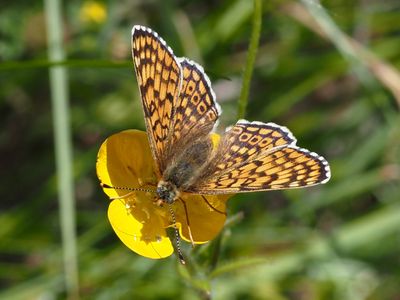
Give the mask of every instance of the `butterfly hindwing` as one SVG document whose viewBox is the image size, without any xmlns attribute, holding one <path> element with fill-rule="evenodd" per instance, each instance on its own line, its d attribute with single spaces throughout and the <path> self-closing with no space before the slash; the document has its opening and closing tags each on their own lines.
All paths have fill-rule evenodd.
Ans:
<svg viewBox="0 0 400 300">
<path fill-rule="evenodd" d="M 294 188 L 313 185 L 326 182 L 330 176 L 329 166 L 324 158 L 314 153 L 296 146 L 294 137 L 285 127 L 281 127 L 275 124 L 267 124 L 256 122 L 240 121 L 227 132 L 215 156 L 210 163 L 210 167 L 198 182 L 190 188 L 190 192 L 204 194 L 219 194 L 281 189 L 286 188 Z"/>
<path fill-rule="evenodd" d="M 191 142 L 195 139 L 199 139 L 198 133 L 207 134 L 212 130 L 217 121 L 221 111 L 219 106 L 216 102 L 214 93 L 212 90 L 210 82 L 202 67 L 192 61 L 185 58 L 179 58 L 183 75 L 182 80 L 182 86 L 176 106 L 173 134 L 171 146 L 174 147 Z"/>
<path fill-rule="evenodd" d="M 290 131 L 285 127 L 280 126 L 273 123 L 251 122 L 244 120 L 240 120 L 232 127 L 228 128 L 223 137 L 214 161 L 217 169 L 221 170 L 225 170 L 244 161 L 250 161 L 261 153 L 276 147 L 286 145 L 295 144 L 296 140 Z"/>
</svg>

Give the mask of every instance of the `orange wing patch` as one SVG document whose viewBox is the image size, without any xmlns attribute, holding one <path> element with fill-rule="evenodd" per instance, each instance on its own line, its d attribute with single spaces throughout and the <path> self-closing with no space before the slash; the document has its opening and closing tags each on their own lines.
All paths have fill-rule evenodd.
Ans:
<svg viewBox="0 0 400 300">
<path fill-rule="evenodd" d="M 181 85 L 182 79 L 181 68 L 172 51 L 158 35 L 149 29 L 141 26 L 135 26 L 132 30 L 132 48 L 133 60 L 138 81 L 144 112 L 146 125 L 152 151 L 160 175 L 166 166 L 165 159 L 169 141 L 171 125 L 172 123 L 175 103 L 177 100 Z"/>
</svg>

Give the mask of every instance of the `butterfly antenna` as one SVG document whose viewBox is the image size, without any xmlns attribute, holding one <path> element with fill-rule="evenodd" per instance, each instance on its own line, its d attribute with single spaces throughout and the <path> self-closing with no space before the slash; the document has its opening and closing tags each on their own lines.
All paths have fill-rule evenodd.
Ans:
<svg viewBox="0 0 400 300">
<path fill-rule="evenodd" d="M 176 225 L 176 219 L 175 214 L 172 207 L 172 204 L 169 204 L 169 209 L 172 219 L 175 233 L 176 241 L 176 247 L 179 259 L 181 264 L 184 265 L 186 264 L 185 260 L 182 253 L 180 243 L 180 238 L 177 226 Z"/>
<path fill-rule="evenodd" d="M 111 186 L 107 184 L 103 183 L 100 183 L 101 187 L 103 188 L 119 190 L 125 190 L 135 192 L 133 191 L 146 192 L 155 193 L 155 191 L 150 189 L 140 188 L 123 187 Z"/>
</svg>

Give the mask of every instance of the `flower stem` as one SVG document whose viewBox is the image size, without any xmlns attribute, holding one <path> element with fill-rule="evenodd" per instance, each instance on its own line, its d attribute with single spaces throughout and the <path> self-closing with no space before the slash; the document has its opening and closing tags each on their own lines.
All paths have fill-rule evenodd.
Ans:
<svg viewBox="0 0 400 300">
<path fill-rule="evenodd" d="M 222 236 L 223 232 L 221 232 L 216 238 L 214 242 L 213 240 L 213 247 L 211 255 L 210 266 L 210 272 L 214 270 L 217 266 L 219 260 L 221 249 Z"/>
<path fill-rule="evenodd" d="M 226 235 L 226 229 L 230 227 L 234 224 L 240 222 L 243 218 L 243 212 L 240 212 L 227 219 L 223 230 L 216 238 L 212 243 L 211 250 L 210 263 L 208 273 L 211 273 L 210 274 L 217 268 L 221 252 L 221 251 L 223 240 Z"/>
<path fill-rule="evenodd" d="M 254 10 L 252 28 L 249 47 L 246 62 L 245 68 L 243 74 L 243 78 L 241 92 L 238 104 L 238 111 L 237 115 L 238 119 L 244 118 L 248 101 L 250 85 L 253 70 L 256 56 L 259 44 L 259 39 L 261 30 L 262 18 L 262 0 L 254 0 Z"/>
</svg>

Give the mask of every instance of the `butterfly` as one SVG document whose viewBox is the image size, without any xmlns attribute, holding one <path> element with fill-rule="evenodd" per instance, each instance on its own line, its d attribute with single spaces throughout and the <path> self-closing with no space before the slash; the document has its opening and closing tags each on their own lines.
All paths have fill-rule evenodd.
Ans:
<svg viewBox="0 0 400 300">
<path fill-rule="evenodd" d="M 132 28 L 132 49 L 133 61 L 138 82 L 145 119 L 146 128 L 158 180 L 156 196 L 160 205 L 174 203 L 182 193 L 205 195 L 227 194 L 297 188 L 326 183 L 330 178 L 330 168 L 328 163 L 322 156 L 296 145 L 296 139 L 286 127 L 264 122 L 241 120 L 226 130 L 216 148 L 212 142 L 211 133 L 215 131 L 221 111 L 209 79 L 200 65 L 185 57 L 176 57 L 171 49 L 160 36 L 149 28 L 137 25 Z"/>
<path fill-rule="evenodd" d="M 297 146 L 295 136 L 285 127 L 272 123 L 252 122 L 239 119 L 236 124 L 228 128 L 221 137 L 215 133 L 221 112 L 209 79 L 200 65 L 185 57 L 178 58 L 162 38 L 149 28 L 137 25 L 132 28 L 132 52 L 134 67 L 137 77 L 147 133 L 131 130 L 118 133 L 108 138 L 100 147 L 96 167 L 101 186 L 111 200 L 108 215 L 111 225 L 122 242 L 132 250 L 143 256 L 156 259 L 170 256 L 175 249 L 181 263 L 186 264 L 180 246 L 180 237 L 194 245 L 209 241 L 217 235 L 224 224 L 226 216 L 225 205 L 228 198 L 234 193 L 263 191 L 305 187 L 327 182 L 331 176 L 328 162 L 317 154 Z M 175 244 L 171 243 L 168 228 L 175 229 Z M 132 150 L 137 154 L 132 157 Z"/>
</svg>

